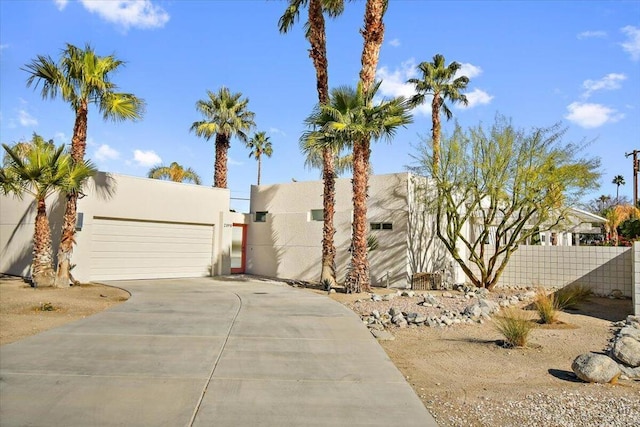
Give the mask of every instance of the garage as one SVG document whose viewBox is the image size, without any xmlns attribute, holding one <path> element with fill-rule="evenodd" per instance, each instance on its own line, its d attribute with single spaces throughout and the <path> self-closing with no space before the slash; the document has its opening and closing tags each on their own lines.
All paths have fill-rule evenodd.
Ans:
<svg viewBox="0 0 640 427">
<path fill-rule="evenodd" d="M 198 224 L 95 217 L 92 225 L 90 275 L 91 280 L 153 279 L 158 278 L 199 277 L 210 275 L 213 256 L 214 224 Z"/>
</svg>

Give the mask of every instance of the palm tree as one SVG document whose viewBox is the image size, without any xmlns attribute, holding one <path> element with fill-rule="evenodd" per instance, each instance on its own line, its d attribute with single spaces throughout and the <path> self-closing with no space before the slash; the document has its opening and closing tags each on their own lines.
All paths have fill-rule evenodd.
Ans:
<svg viewBox="0 0 640 427">
<path fill-rule="evenodd" d="M 370 289 L 369 268 L 367 254 L 367 207 L 366 202 L 368 185 L 370 156 L 370 134 L 364 131 L 353 140 L 353 178 L 352 182 L 353 202 L 353 211 L 351 267 L 344 284 L 348 292 L 360 292 L 362 289 L 366 291 Z M 371 102 L 367 94 L 371 94 L 375 84 L 375 75 L 378 62 L 380 49 L 384 38 L 384 27 L 383 18 L 388 6 L 388 0 L 367 0 L 365 8 L 364 27 L 361 31 L 364 40 L 361 61 L 360 81 L 358 90 L 366 101 Z"/>
<path fill-rule="evenodd" d="M 617 247 L 619 241 L 617 228 L 626 220 L 635 217 L 640 217 L 640 209 L 631 205 L 616 205 L 606 213 L 605 217 L 607 221 L 605 225 L 608 240 L 612 240 Z"/>
<path fill-rule="evenodd" d="M 198 174 L 191 168 L 185 168 L 176 162 L 172 162 L 169 166 L 160 165 L 150 169 L 148 173 L 148 177 L 154 179 L 164 179 L 176 182 L 192 182 L 198 185 L 201 185 L 201 180 Z"/>
<path fill-rule="evenodd" d="M 438 169 L 440 150 L 441 124 L 440 119 L 440 109 L 444 111 L 447 120 L 451 119 L 452 113 L 445 101 L 448 100 L 452 103 L 461 103 L 468 106 L 468 98 L 460 92 L 465 90 L 469 82 L 469 78 L 465 76 L 455 77 L 456 73 L 461 69 L 461 63 L 453 62 L 446 66 L 444 55 L 436 54 L 433 58 L 433 62 L 423 62 L 418 65 L 418 70 L 422 73 L 422 77 L 409 79 L 408 82 L 414 85 L 417 93 L 411 98 L 412 105 L 416 106 L 425 103 L 427 94 L 432 96 L 432 132 L 434 172 L 437 173 Z"/>
<path fill-rule="evenodd" d="M 383 139 L 390 140 L 399 127 L 411 123 L 410 107 L 407 101 L 401 97 L 388 100 L 383 100 L 375 104 L 373 100 L 380 86 L 380 81 L 365 93 L 361 82 L 356 89 L 349 87 L 341 87 L 333 90 L 331 94 L 332 102 L 328 105 L 321 105 L 315 115 L 319 120 L 312 119 L 308 121 L 320 124 L 324 118 L 328 118 L 320 129 L 309 134 L 309 138 L 315 141 L 316 145 L 326 144 L 332 147 L 342 148 L 342 145 L 353 146 L 358 142 Z M 352 257 L 350 270 L 347 276 L 346 285 L 347 292 L 360 292 L 369 288 L 368 277 L 367 243 L 368 227 L 366 223 L 366 184 L 368 180 L 369 170 L 364 170 L 365 193 L 362 199 L 364 203 L 364 215 L 362 228 L 364 232 L 364 266 L 355 264 L 360 261 L 354 254 L 359 250 L 355 236 L 352 240 Z M 356 234 L 356 211 L 354 202 L 354 237 Z M 355 180 L 356 165 L 354 161 L 353 167 Z M 355 268 L 361 268 L 360 272 L 354 274 Z M 369 165 L 367 152 L 365 165 Z M 354 184 L 354 201 L 356 196 Z"/>
<path fill-rule="evenodd" d="M 34 134 L 28 151 L 24 151 L 24 145 L 17 144 L 12 147 L 2 144 L 7 155 L 5 165 L 0 171 L 3 191 L 7 194 L 11 193 L 19 197 L 26 193 L 32 195 L 36 201 L 36 213 L 33 243 L 33 254 L 31 274 L 34 286 L 50 286 L 56 284 L 53 264 L 51 234 L 46 208 L 46 199 L 55 192 L 78 192 L 86 179 L 95 174 L 95 168 L 88 162 L 75 163 L 70 154 L 64 151 L 64 144 L 56 148 L 52 141 L 45 142 L 43 138 Z"/>
<path fill-rule="evenodd" d="M 279 21 L 279 31 L 285 33 L 290 30 L 298 19 L 301 7 L 308 6 L 308 20 L 306 26 L 306 36 L 311 46 L 309 54 L 313 62 L 316 73 L 316 85 L 318 96 L 318 103 L 323 106 L 329 103 L 328 67 L 324 13 L 331 17 L 338 17 L 344 11 L 344 0 L 289 0 L 289 4 Z M 335 177 L 336 173 L 335 156 L 329 147 L 325 147 L 322 151 L 323 201 L 324 214 L 323 220 L 322 258 L 321 283 L 329 281 L 332 286 L 336 284 L 335 263 L 336 252 L 334 240 L 335 230 L 334 224 L 335 202 Z"/>
<path fill-rule="evenodd" d="M 257 185 L 260 185 L 261 171 L 261 159 L 262 155 L 266 155 L 267 157 L 271 157 L 273 153 L 272 145 L 270 141 L 270 137 L 266 136 L 266 132 L 256 132 L 253 137 L 252 137 L 247 141 L 246 146 L 251 150 L 248 157 L 254 157 L 257 161 Z"/>
<path fill-rule="evenodd" d="M 242 93 L 231 93 L 227 87 L 221 87 L 217 93 L 207 90 L 208 99 L 196 101 L 196 109 L 205 116 L 205 120 L 194 122 L 189 131 L 194 131 L 197 136 L 204 137 L 207 141 L 216 134 L 215 145 L 214 187 L 227 188 L 227 162 L 230 140 L 234 135 L 244 142 L 248 140 L 246 133 L 255 126 L 254 119 L 254 113 L 247 110 L 248 98 L 242 99 Z"/>
<path fill-rule="evenodd" d="M 86 146 L 88 115 L 89 104 L 94 104 L 102 115 L 104 120 L 120 121 L 141 119 L 145 105 L 143 100 L 130 93 L 118 92 L 118 88 L 111 80 L 111 76 L 125 65 L 113 55 L 97 56 L 92 48 L 88 43 L 83 50 L 71 44 L 67 44 L 57 64 L 51 57 L 40 55 L 24 68 L 30 75 L 27 81 L 27 87 L 42 85 L 41 94 L 44 99 L 55 99 L 60 92 L 62 100 L 70 104 L 75 114 L 75 119 L 71 147 L 72 161 L 79 164 L 84 161 Z M 67 193 L 67 199 L 58 256 L 57 281 L 61 284 L 70 284 L 70 261 L 73 248 L 77 213 L 77 203 L 78 193 L 71 191 Z"/>
<path fill-rule="evenodd" d="M 619 189 L 620 185 L 625 185 L 626 182 L 625 181 L 624 177 L 621 175 L 617 175 L 613 178 L 612 182 L 615 186 L 616 184 L 616 200 L 620 199 L 619 198 Z"/>
</svg>

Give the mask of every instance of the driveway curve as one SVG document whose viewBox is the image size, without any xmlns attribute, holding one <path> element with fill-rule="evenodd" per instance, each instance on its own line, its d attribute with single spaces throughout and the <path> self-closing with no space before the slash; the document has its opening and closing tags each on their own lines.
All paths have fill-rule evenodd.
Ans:
<svg viewBox="0 0 640 427">
<path fill-rule="evenodd" d="M 435 421 L 379 345 L 352 311 L 330 299 L 279 283 L 243 277 L 109 282 L 132 293 L 127 302 L 85 319 L 0 347 L 0 425 L 5 426 L 264 426 L 436 426 Z"/>
</svg>

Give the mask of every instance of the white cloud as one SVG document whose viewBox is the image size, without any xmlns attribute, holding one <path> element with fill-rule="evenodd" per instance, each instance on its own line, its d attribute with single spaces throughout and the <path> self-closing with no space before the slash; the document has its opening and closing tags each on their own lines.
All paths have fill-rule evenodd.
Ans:
<svg viewBox="0 0 640 427">
<path fill-rule="evenodd" d="M 9 48 L 9 44 L 0 44 L 0 52 L 8 48 Z"/>
<path fill-rule="evenodd" d="M 480 67 L 473 65 L 469 63 L 462 63 L 460 68 L 454 77 L 457 78 L 461 76 L 465 76 L 471 79 L 478 76 L 482 73 L 482 69 Z"/>
<path fill-rule="evenodd" d="M 586 89 L 582 97 L 587 98 L 594 92 L 600 90 L 613 90 L 621 88 L 621 82 L 627 79 L 626 75 L 622 74 L 614 73 L 610 73 L 606 75 L 606 76 L 599 80 L 587 80 L 583 82 L 583 87 Z"/>
<path fill-rule="evenodd" d="M 624 118 L 624 114 L 619 113 L 615 110 L 600 104 L 574 102 L 567 106 L 569 113 L 564 117 L 569 120 L 584 128 L 594 128 L 599 127 L 607 123 L 614 123 Z"/>
<path fill-rule="evenodd" d="M 131 27 L 144 29 L 163 27 L 169 20 L 170 16 L 164 9 L 159 6 L 155 5 L 149 0 L 80 0 L 84 7 L 91 13 L 96 13 L 108 22 L 114 23 L 120 26 L 125 30 Z"/>
<path fill-rule="evenodd" d="M 286 136 L 286 133 L 283 131 L 275 127 L 271 127 L 270 129 L 269 127 L 269 133 L 273 135 L 279 134 L 283 136 Z"/>
<path fill-rule="evenodd" d="M 415 95 L 414 86 L 405 82 L 410 78 L 416 77 L 417 74 L 415 60 L 413 58 L 401 63 L 400 67 L 392 71 L 390 71 L 388 67 L 384 66 L 378 69 L 375 77 L 382 80 L 380 91 L 381 95 L 386 96 L 395 97 L 400 96 L 409 97 Z"/>
<path fill-rule="evenodd" d="M 232 166 L 240 166 L 244 164 L 244 162 L 239 161 L 235 160 L 230 157 L 228 159 L 228 164 Z"/>
<path fill-rule="evenodd" d="M 159 164 L 162 162 L 161 158 L 153 150 L 145 151 L 136 149 L 134 152 L 134 161 L 138 166 L 149 167 Z"/>
<path fill-rule="evenodd" d="M 621 31 L 627 36 L 627 40 L 620 44 L 626 52 L 630 54 L 632 60 L 636 61 L 640 60 L 640 28 L 635 27 L 630 25 L 622 28 Z"/>
<path fill-rule="evenodd" d="M 65 133 L 61 132 L 56 132 L 53 139 L 61 143 L 66 144 L 70 142 L 69 138 L 67 137 Z"/>
<path fill-rule="evenodd" d="M 607 32 L 599 30 L 597 31 L 585 31 L 578 34 L 577 37 L 578 39 L 597 38 L 602 38 L 607 36 Z"/>
<path fill-rule="evenodd" d="M 394 38 L 387 43 L 393 47 L 399 47 L 401 44 L 400 40 L 398 38 Z"/>
<path fill-rule="evenodd" d="M 26 127 L 38 126 L 38 121 L 33 117 L 25 110 L 21 108 L 18 112 L 18 120 L 21 126 Z"/>
<path fill-rule="evenodd" d="M 106 144 L 101 144 L 94 154 L 94 158 L 99 161 L 115 160 L 120 157 L 120 153 Z"/>
<path fill-rule="evenodd" d="M 486 92 L 480 89 L 474 89 L 474 90 L 465 94 L 469 104 L 465 106 L 464 104 L 460 103 L 455 104 L 456 108 L 463 109 L 467 109 L 472 108 L 479 105 L 484 105 L 488 104 L 493 100 L 494 96 L 490 95 Z"/>
<path fill-rule="evenodd" d="M 67 6 L 68 2 L 68 0 L 54 0 L 54 2 L 57 8 L 61 11 Z"/>
</svg>

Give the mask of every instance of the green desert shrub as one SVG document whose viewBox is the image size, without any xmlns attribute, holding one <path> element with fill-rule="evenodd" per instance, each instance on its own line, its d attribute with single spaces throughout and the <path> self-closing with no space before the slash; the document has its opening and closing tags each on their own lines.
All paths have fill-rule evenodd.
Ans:
<svg viewBox="0 0 640 427">
<path fill-rule="evenodd" d="M 505 345 L 509 347 L 526 347 L 526 346 L 530 333 L 534 327 L 534 325 L 525 313 L 511 308 L 504 310 L 502 315 L 494 317 L 494 323 L 496 328 L 505 338 Z"/>
<path fill-rule="evenodd" d="M 574 309 L 580 303 L 587 301 L 593 294 L 592 290 L 589 287 L 582 284 L 573 284 L 558 290 L 555 294 L 555 300 L 559 310 L 570 309 Z"/>
<path fill-rule="evenodd" d="M 558 304 L 555 295 L 552 293 L 547 294 L 544 289 L 540 289 L 537 293 L 536 299 L 534 305 L 538 314 L 540 318 L 540 322 L 544 324 L 551 324 L 557 322 L 558 312 Z"/>
</svg>

